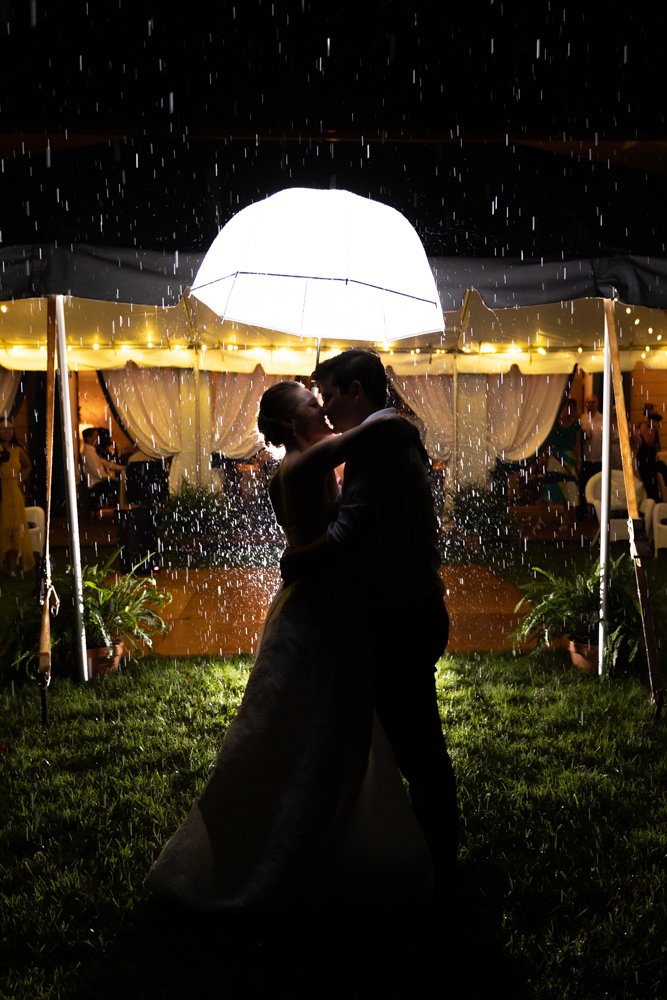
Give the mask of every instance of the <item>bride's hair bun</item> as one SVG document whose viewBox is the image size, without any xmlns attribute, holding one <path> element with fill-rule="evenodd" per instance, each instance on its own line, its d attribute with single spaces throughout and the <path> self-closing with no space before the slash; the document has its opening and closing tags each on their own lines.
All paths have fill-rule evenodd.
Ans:
<svg viewBox="0 0 667 1000">
<path fill-rule="evenodd" d="M 302 383 L 295 381 L 283 381 L 268 388 L 261 397 L 259 408 L 257 423 L 258 428 L 268 444 L 278 447 L 285 445 L 288 432 L 286 422 L 290 417 L 294 409 L 294 396 L 295 390 L 302 391 Z"/>
</svg>

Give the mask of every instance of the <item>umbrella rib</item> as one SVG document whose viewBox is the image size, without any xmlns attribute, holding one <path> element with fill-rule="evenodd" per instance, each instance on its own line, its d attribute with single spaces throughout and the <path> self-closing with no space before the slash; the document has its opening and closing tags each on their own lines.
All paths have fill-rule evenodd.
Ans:
<svg viewBox="0 0 667 1000">
<path fill-rule="evenodd" d="M 271 277 L 313 281 L 333 281 L 348 284 L 353 284 L 386 292 L 416 301 L 420 301 L 438 306 L 438 302 L 431 298 L 424 297 L 388 288 L 384 286 L 347 277 L 325 277 L 310 275 L 300 275 L 269 272 L 243 271 L 237 271 L 190 288 L 192 293 L 233 277 L 260 275 L 264 277 Z"/>
</svg>

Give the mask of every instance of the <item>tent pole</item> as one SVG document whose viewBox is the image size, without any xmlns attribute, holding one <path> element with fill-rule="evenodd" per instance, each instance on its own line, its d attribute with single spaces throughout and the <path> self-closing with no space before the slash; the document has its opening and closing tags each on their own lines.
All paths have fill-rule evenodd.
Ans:
<svg viewBox="0 0 667 1000">
<path fill-rule="evenodd" d="M 196 477 L 198 485 L 202 485 L 202 465 L 201 432 L 200 391 L 200 348 L 195 351 L 194 378 L 195 404 L 195 450 L 197 466 L 197 473 Z"/>
<path fill-rule="evenodd" d="M 638 508 L 630 447 L 630 437 L 624 400 L 616 324 L 612 300 L 605 298 L 604 303 L 606 329 L 609 343 L 611 367 L 621 450 L 625 489 L 628 512 L 628 523 L 631 555 L 633 559 L 642 619 L 652 700 L 655 706 L 655 719 L 660 718 L 665 696 L 665 688 L 659 665 L 657 645 L 649 599 L 645 563 L 650 557 L 650 547 Z"/>
<path fill-rule="evenodd" d="M 47 301 L 47 369 L 46 392 L 46 440 L 45 457 L 46 461 L 45 502 L 45 537 L 43 563 L 40 569 L 40 601 L 42 606 L 39 642 L 39 669 L 38 678 L 41 697 L 42 717 L 42 726 L 48 727 L 48 712 L 46 693 L 51 681 L 52 660 L 51 653 L 51 625 L 50 616 L 54 607 L 57 614 L 59 602 L 52 584 L 50 546 L 52 500 L 51 502 L 53 447 L 54 395 L 56 343 L 56 326 L 55 299 L 51 296 Z"/>
<path fill-rule="evenodd" d="M 458 372 L 457 355 L 454 355 L 453 361 L 452 382 L 453 431 L 452 480 L 452 484 L 456 494 L 459 479 L 458 470 L 458 457 L 459 453 L 458 442 L 458 431 L 459 427 L 458 414 Z"/>
<path fill-rule="evenodd" d="M 459 479 L 458 461 L 459 457 L 459 443 L 458 439 L 459 431 L 458 406 L 458 368 L 457 361 L 459 352 L 461 348 L 461 338 L 465 333 L 465 329 L 468 321 L 471 303 L 471 290 L 467 289 L 465 293 L 461 311 L 461 315 L 457 337 L 456 350 L 453 356 L 452 389 L 453 421 L 453 486 L 456 493 Z"/>
<path fill-rule="evenodd" d="M 605 652 L 608 624 L 607 620 L 610 535 L 609 523 L 610 505 L 610 439 L 612 395 L 611 378 L 611 358 L 609 344 L 608 324 L 605 314 L 604 325 L 604 364 L 602 412 L 603 422 L 602 447 L 602 466 L 600 524 L 600 616 L 598 648 L 598 675 L 603 676 L 605 664 Z"/>
<path fill-rule="evenodd" d="M 68 375 L 64 299 L 63 295 L 56 295 L 56 337 L 58 353 L 58 365 L 60 376 L 60 390 L 63 445 L 65 461 L 67 510 L 70 528 L 70 542 L 72 569 L 74 579 L 75 615 L 77 637 L 74 652 L 80 678 L 85 682 L 89 680 L 87 664 L 85 631 L 83 625 L 83 592 L 78 514 L 76 492 L 75 463 L 70 416 L 71 412 Z"/>
</svg>

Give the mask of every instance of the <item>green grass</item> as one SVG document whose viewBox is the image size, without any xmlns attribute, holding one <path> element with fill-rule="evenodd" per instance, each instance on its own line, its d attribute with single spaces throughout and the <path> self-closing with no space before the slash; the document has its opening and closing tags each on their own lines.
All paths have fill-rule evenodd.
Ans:
<svg viewBox="0 0 667 1000">
<path fill-rule="evenodd" d="M 247 996 L 373 996 L 378 983 L 410 996 L 545 998 L 658 998 L 665 988 L 665 850 L 667 766 L 667 718 L 655 723 L 646 686 L 638 679 L 607 681 L 573 671 L 563 653 L 551 651 L 535 656 L 445 656 L 437 671 L 441 714 L 458 779 L 461 814 L 460 882 L 444 912 L 367 919 L 351 913 L 318 919 L 244 920 L 199 917 L 163 909 L 146 896 L 142 881 L 154 856 L 202 788 L 243 691 L 250 666 L 248 657 L 223 660 L 150 658 L 85 686 L 55 678 L 47 696 L 49 726 L 41 728 L 39 693 L 33 684 L 0 693 L 0 736 L 1 996 L 8 1000 L 71 997 L 215 997 L 238 991 Z"/>
<path fill-rule="evenodd" d="M 460 658 L 447 660 L 441 673 L 443 717 L 457 773 L 464 831 L 461 861 L 474 887 L 494 909 L 507 951 L 516 958 L 522 955 L 532 997 L 659 997 L 664 989 L 665 947 L 660 927 L 666 920 L 664 848 L 667 812 L 663 789 L 667 786 L 667 733 L 663 719 L 656 725 L 645 685 L 633 680 L 606 682 L 574 671 L 565 657 L 554 652 L 538 657 L 519 658 L 482 656 L 464 663 Z"/>
</svg>

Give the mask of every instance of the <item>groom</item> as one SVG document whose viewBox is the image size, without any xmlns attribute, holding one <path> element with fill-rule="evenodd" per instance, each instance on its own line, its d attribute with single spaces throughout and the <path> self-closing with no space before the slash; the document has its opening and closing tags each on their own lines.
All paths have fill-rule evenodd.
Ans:
<svg viewBox="0 0 667 1000">
<path fill-rule="evenodd" d="M 400 770 L 408 783 L 411 803 L 431 851 L 436 879 L 444 888 L 455 862 L 458 834 L 455 778 L 442 731 L 435 688 L 435 664 L 446 648 L 449 622 L 439 570 L 440 560 L 437 545 L 437 523 L 428 473 L 428 458 L 415 427 L 400 416 L 384 422 L 384 432 L 371 448 L 361 448 L 346 461 L 341 501 L 336 519 L 330 525 L 320 553 L 321 572 L 327 572 L 322 555 L 341 569 L 355 610 L 363 621 L 371 664 L 375 708 L 393 749 Z M 336 432 L 348 430 L 387 411 L 387 376 L 379 356 L 370 350 L 350 349 L 317 365 L 312 377 L 319 387 L 325 413 Z M 283 575 L 292 578 L 304 569 L 313 571 L 313 551 L 304 561 L 287 553 L 282 561 Z"/>
</svg>

